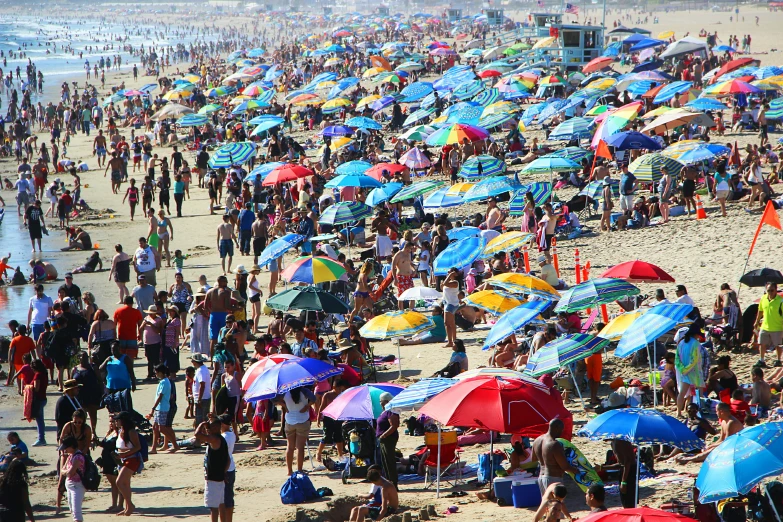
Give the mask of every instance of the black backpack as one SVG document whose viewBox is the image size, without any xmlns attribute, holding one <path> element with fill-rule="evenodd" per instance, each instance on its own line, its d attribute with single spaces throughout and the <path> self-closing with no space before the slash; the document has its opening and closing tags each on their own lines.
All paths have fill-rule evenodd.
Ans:
<svg viewBox="0 0 783 522">
<path fill-rule="evenodd" d="M 79 474 L 81 480 L 83 485 L 87 491 L 96 491 L 99 489 L 101 478 L 100 472 L 97 466 L 89 455 L 81 454 L 84 458 L 84 469 Z"/>
</svg>

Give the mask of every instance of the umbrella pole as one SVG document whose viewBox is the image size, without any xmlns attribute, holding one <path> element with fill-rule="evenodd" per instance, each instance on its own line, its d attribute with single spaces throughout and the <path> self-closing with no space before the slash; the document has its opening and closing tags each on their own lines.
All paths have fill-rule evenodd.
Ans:
<svg viewBox="0 0 783 522">
<path fill-rule="evenodd" d="M 572 379 L 574 383 L 576 391 L 580 399 L 581 404 L 583 409 L 586 409 L 584 401 L 578 384 L 575 378 L 575 372 L 571 370 Z"/>
<path fill-rule="evenodd" d="M 653 395 L 654 403 L 654 407 L 658 407 L 657 398 L 657 388 L 656 384 L 657 378 L 656 370 L 655 369 L 657 365 L 653 365 L 653 358 L 656 352 L 655 347 L 655 341 L 653 341 L 653 348 L 651 352 L 650 348 L 650 344 L 647 345 L 648 356 L 648 360 L 650 368 L 650 378 L 652 381 L 654 396 Z"/>
<path fill-rule="evenodd" d="M 401 353 L 399 341 L 398 339 L 397 349 L 398 351 L 398 361 L 399 375 L 399 379 L 402 379 L 403 375 L 402 374 L 401 357 Z"/>
<path fill-rule="evenodd" d="M 490 479 L 489 483 L 490 487 L 490 494 L 494 494 L 493 484 L 494 472 L 493 466 L 494 462 L 493 456 L 494 454 L 494 434 L 492 430 L 490 430 L 490 452 L 489 456 L 490 464 Z"/>
<path fill-rule="evenodd" d="M 436 488 L 436 498 L 440 498 L 440 483 L 441 461 L 441 427 L 438 423 L 438 446 L 437 465 Z"/>
<path fill-rule="evenodd" d="M 634 508 L 638 506 L 639 500 L 639 491 L 640 469 L 640 446 L 637 445 L 637 463 L 635 487 L 635 501 Z"/>
</svg>

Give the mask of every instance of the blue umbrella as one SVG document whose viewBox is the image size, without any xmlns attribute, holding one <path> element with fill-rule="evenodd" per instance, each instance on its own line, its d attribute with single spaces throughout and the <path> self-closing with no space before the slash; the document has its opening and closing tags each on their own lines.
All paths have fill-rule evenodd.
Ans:
<svg viewBox="0 0 783 522">
<path fill-rule="evenodd" d="M 356 85 L 360 82 L 360 78 L 354 77 L 348 77 L 337 81 L 337 84 L 332 87 L 328 94 L 328 99 L 332 99 L 337 97 L 344 91 L 351 87 Z"/>
<path fill-rule="evenodd" d="M 693 100 L 685 104 L 686 107 L 701 111 L 719 111 L 728 110 L 728 107 L 716 99 L 712 98 L 698 98 L 695 100 Z"/>
<path fill-rule="evenodd" d="M 250 125 L 259 125 L 264 124 L 268 122 L 274 122 L 277 124 L 281 124 L 285 122 L 284 118 L 277 116 L 266 114 L 256 116 L 247 122 Z"/>
<path fill-rule="evenodd" d="M 636 131 L 626 131 L 617 133 L 605 138 L 607 145 L 614 147 L 618 150 L 640 149 L 659 150 L 662 148 L 658 142 L 646 135 Z"/>
<path fill-rule="evenodd" d="M 428 108 L 421 108 L 408 115 L 402 126 L 407 127 L 413 125 L 418 122 L 427 118 L 434 114 L 436 110 L 433 106 Z"/>
<path fill-rule="evenodd" d="M 239 143 L 231 143 L 220 147 L 210 158 L 208 164 L 210 168 L 219 168 L 221 167 L 228 168 L 234 165 L 240 165 L 248 161 L 256 155 L 256 145 L 251 142 L 241 142 Z"/>
<path fill-rule="evenodd" d="M 565 106 L 569 104 L 569 100 L 563 99 L 553 99 L 548 105 L 539 112 L 538 117 L 538 122 L 540 123 L 554 116 L 562 110 Z"/>
<path fill-rule="evenodd" d="M 522 304 L 501 315 L 499 320 L 493 325 L 485 340 L 483 347 L 484 351 L 522 329 L 526 325 L 537 318 L 550 305 L 550 301 L 544 300 L 534 300 Z"/>
<path fill-rule="evenodd" d="M 275 119 L 270 119 L 259 123 L 251 133 L 251 136 L 258 136 L 282 124 L 285 121 L 278 121 Z"/>
<path fill-rule="evenodd" d="M 175 123 L 181 127 L 194 127 L 203 125 L 207 123 L 209 119 L 206 115 L 202 114 L 188 114 L 177 120 Z"/>
<path fill-rule="evenodd" d="M 382 111 L 382 110 L 391 105 L 396 101 L 400 100 L 402 98 L 396 93 L 392 95 L 387 95 L 373 102 L 369 105 L 372 110 L 376 112 Z"/>
<path fill-rule="evenodd" d="M 466 203 L 484 200 L 490 197 L 500 195 L 509 192 L 514 192 L 520 189 L 521 185 L 515 177 L 509 176 L 495 176 L 483 180 L 477 183 L 467 191 L 463 197 Z"/>
<path fill-rule="evenodd" d="M 304 240 L 305 236 L 293 233 L 289 233 L 282 237 L 274 240 L 263 250 L 258 260 L 258 264 L 260 267 L 264 267 L 272 261 L 282 256 L 286 252 Z"/>
<path fill-rule="evenodd" d="M 688 91 L 692 87 L 693 83 L 689 81 L 678 81 L 667 85 L 660 90 L 652 102 L 655 104 L 659 104 L 668 102 L 673 98 L 678 95 Z"/>
<path fill-rule="evenodd" d="M 581 170 L 581 165 L 567 158 L 563 157 L 547 156 L 549 157 L 541 157 L 528 164 L 522 169 L 522 173 L 529 174 L 540 173 L 565 172 L 577 170 Z"/>
<path fill-rule="evenodd" d="M 583 428 L 578 431 L 577 435 L 593 440 L 624 440 L 635 445 L 648 444 L 664 444 L 677 447 L 686 452 L 702 448 L 705 444 L 685 424 L 675 418 L 652 409 L 627 408 L 608 411 L 589 421 Z"/>
<path fill-rule="evenodd" d="M 447 194 L 450 187 L 444 187 L 432 193 L 424 199 L 423 206 L 426 211 L 443 208 L 447 208 L 461 205 L 465 202 L 461 196 Z"/>
<path fill-rule="evenodd" d="M 506 172 L 506 165 L 504 161 L 489 155 L 471 156 L 461 167 L 458 175 L 463 178 L 470 179 L 493 176 L 502 174 Z"/>
<path fill-rule="evenodd" d="M 649 312 L 634 320 L 622 336 L 615 352 L 616 357 L 624 358 L 648 346 L 662 336 L 676 327 L 679 321 L 674 320 L 664 316 L 655 314 Z"/>
<path fill-rule="evenodd" d="M 381 124 L 374 120 L 368 117 L 358 116 L 350 119 L 345 122 L 345 126 L 352 127 L 373 130 L 380 130 L 383 128 Z"/>
<path fill-rule="evenodd" d="M 368 195 L 365 201 L 368 206 L 375 207 L 387 201 L 403 188 L 403 184 L 401 183 L 391 182 L 393 183 L 387 183 L 380 187 L 373 189 Z"/>
<path fill-rule="evenodd" d="M 447 124 L 456 123 L 473 125 L 477 125 L 483 112 L 483 107 L 477 106 L 465 106 L 457 110 L 448 113 L 446 121 Z"/>
<path fill-rule="evenodd" d="M 666 44 L 665 40 L 661 40 L 652 38 L 645 38 L 632 46 L 629 50 L 631 52 L 635 52 L 650 48 L 661 46 Z"/>
<path fill-rule="evenodd" d="M 728 45 L 723 44 L 713 47 L 712 50 L 718 52 L 728 52 L 732 53 L 736 52 L 736 49 Z"/>
<path fill-rule="evenodd" d="M 516 118 L 515 114 L 511 112 L 503 112 L 501 113 L 497 113 L 484 116 L 478 121 L 478 126 L 487 129 L 492 129 L 510 121 Z"/>
<path fill-rule="evenodd" d="M 526 199 L 525 194 L 529 192 L 533 194 L 534 201 L 536 206 L 540 206 L 547 202 L 552 197 L 552 184 L 548 182 L 534 182 L 536 183 L 526 184 L 513 195 L 509 203 L 509 214 L 513 216 L 523 216 Z"/>
<path fill-rule="evenodd" d="M 337 125 L 335 126 L 329 126 L 325 128 L 321 133 L 324 137 L 336 137 L 349 136 L 354 133 L 354 129 L 349 126 L 341 125 Z"/>
<path fill-rule="evenodd" d="M 683 322 L 693 309 L 692 305 L 685 303 L 668 303 L 655 306 L 649 309 L 647 313 L 657 315 L 674 320 L 674 321 Z"/>
<path fill-rule="evenodd" d="M 368 162 L 359 160 L 354 160 L 344 163 L 340 164 L 336 169 L 336 173 L 339 175 L 361 175 L 371 168 L 372 168 L 372 164 Z"/>
<path fill-rule="evenodd" d="M 326 188 L 352 187 L 369 188 L 374 188 L 381 187 L 382 183 L 372 177 L 364 175 L 339 175 L 325 184 Z"/>
<path fill-rule="evenodd" d="M 259 165 L 247 174 L 244 181 L 248 181 L 252 183 L 255 179 L 255 175 L 259 175 L 262 181 L 271 171 L 278 167 L 285 165 L 285 162 L 271 162 Z"/>
<path fill-rule="evenodd" d="M 663 64 L 663 60 L 652 60 L 650 61 L 644 62 L 636 66 L 632 70 L 632 72 L 635 73 L 649 71 L 654 71 L 660 68 Z"/>
<path fill-rule="evenodd" d="M 427 378 L 416 382 L 403 390 L 388 403 L 387 408 L 396 412 L 413 410 L 423 406 L 430 399 L 459 382 L 458 380 L 445 378 Z"/>
<path fill-rule="evenodd" d="M 462 83 L 453 90 L 452 95 L 457 99 L 462 100 L 469 99 L 475 96 L 486 88 L 482 80 L 473 80 Z"/>
<path fill-rule="evenodd" d="M 405 87 L 400 93 L 403 97 L 400 101 L 407 103 L 418 101 L 422 99 L 434 91 L 432 83 L 418 81 L 420 82 L 415 82 Z"/>
<path fill-rule="evenodd" d="M 324 210 L 319 219 L 319 223 L 323 223 L 331 225 L 339 225 L 356 221 L 372 216 L 372 207 L 357 201 L 348 201 L 334 204 Z"/>
<path fill-rule="evenodd" d="M 779 475 L 783 470 L 783 422 L 768 422 L 747 428 L 727 438 L 710 453 L 702 465 L 696 480 L 696 486 L 699 490 L 699 503 L 709 503 L 746 494 L 760 483 L 763 478 Z"/>
<path fill-rule="evenodd" d="M 657 82 L 650 80 L 641 80 L 634 82 L 627 87 L 627 91 L 636 96 L 642 95 L 651 89 L 655 86 Z"/>
<path fill-rule="evenodd" d="M 307 358 L 295 358 L 286 360 L 267 369 L 248 385 L 245 395 L 246 400 L 253 401 L 273 398 L 278 395 L 284 394 L 293 389 L 313 384 L 341 374 L 343 370 L 319 359 Z"/>
<path fill-rule="evenodd" d="M 560 141 L 569 141 L 573 139 L 577 139 L 588 138 L 592 136 L 592 132 L 591 128 L 594 122 L 592 119 L 588 118 L 575 117 L 565 121 L 556 127 L 549 136 L 547 140 Z"/>
<path fill-rule="evenodd" d="M 497 101 L 501 98 L 501 94 L 498 88 L 490 88 L 480 93 L 472 99 L 477 103 L 483 107 L 486 107 Z"/>
<path fill-rule="evenodd" d="M 454 267 L 461 269 L 469 266 L 480 257 L 488 241 L 483 237 L 477 236 L 463 239 L 452 243 L 436 257 L 433 263 L 433 273 L 437 276 L 443 276 L 447 275 L 450 268 Z"/>
<path fill-rule="evenodd" d="M 481 235 L 481 231 L 478 227 L 468 226 L 457 227 L 447 231 L 447 235 L 450 241 L 456 241 L 467 238 L 472 237 L 476 237 Z"/>
</svg>

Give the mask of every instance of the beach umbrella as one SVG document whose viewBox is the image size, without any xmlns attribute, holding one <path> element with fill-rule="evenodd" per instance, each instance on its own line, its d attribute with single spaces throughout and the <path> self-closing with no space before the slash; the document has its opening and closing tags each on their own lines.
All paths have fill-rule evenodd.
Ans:
<svg viewBox="0 0 783 522">
<path fill-rule="evenodd" d="M 715 95 L 744 94 L 757 94 L 763 92 L 760 88 L 744 81 L 738 79 L 734 79 L 712 85 L 704 90 L 704 94 Z"/>
<path fill-rule="evenodd" d="M 489 155 L 480 155 L 476 156 L 472 156 L 466 161 L 462 165 L 458 174 L 461 178 L 469 179 L 499 175 L 506 172 L 506 165 L 504 161 Z"/>
<path fill-rule="evenodd" d="M 488 241 L 483 236 L 475 236 L 473 237 L 465 238 L 451 243 L 435 258 L 432 266 L 434 275 L 439 276 L 443 276 L 447 275 L 450 268 L 454 267 L 461 269 L 469 266 L 480 257 Z"/>
<path fill-rule="evenodd" d="M 274 354 L 269 356 L 263 357 L 252 364 L 243 374 L 241 384 L 241 389 L 247 391 L 248 387 L 265 371 L 269 368 L 286 360 L 292 359 L 296 359 L 299 357 L 289 354 Z"/>
<path fill-rule="evenodd" d="M 543 300 L 552 301 L 557 301 L 560 297 L 560 293 L 547 282 L 537 277 L 531 275 L 518 273 L 502 273 L 485 280 L 490 284 L 504 289 L 510 292 L 531 295 Z"/>
<path fill-rule="evenodd" d="M 604 349 L 609 344 L 609 340 L 583 333 L 564 335 L 548 343 L 538 350 L 529 358 L 524 372 L 534 377 L 556 372 L 561 368 L 586 358 Z"/>
<path fill-rule="evenodd" d="M 650 282 L 667 282 L 674 283 L 675 279 L 658 266 L 650 263 L 638 260 L 634 260 L 625 262 L 615 265 L 603 273 L 600 277 L 621 279 L 631 283 Z"/>
<path fill-rule="evenodd" d="M 415 197 L 422 196 L 441 187 L 445 182 L 437 180 L 426 180 L 424 181 L 419 181 L 406 186 L 394 195 L 390 201 L 390 203 L 396 203 L 415 198 Z"/>
<path fill-rule="evenodd" d="M 401 97 L 397 92 L 392 94 L 388 94 L 370 104 L 370 108 L 375 112 L 379 112 L 392 105 L 396 101 L 400 101 Z"/>
<path fill-rule="evenodd" d="M 580 518 L 580 522 L 697 522 L 692 518 L 678 514 L 646 507 L 636 507 L 638 508 L 618 509 L 614 509 L 602 512 L 590 513 L 586 517 Z"/>
<path fill-rule="evenodd" d="M 541 313 L 549 307 L 551 301 L 543 300 L 536 300 L 527 302 L 514 308 L 501 316 L 499 320 L 493 325 L 484 342 L 483 349 L 486 350 L 524 328 L 524 326 L 536 319 Z"/>
<path fill-rule="evenodd" d="M 410 142 L 419 141 L 423 141 L 430 135 L 437 130 L 436 128 L 428 125 L 420 125 L 410 129 L 400 136 L 400 138 Z"/>
<path fill-rule="evenodd" d="M 582 72 L 588 74 L 597 71 L 599 71 L 611 66 L 614 61 L 614 57 L 601 56 L 592 60 L 586 64 L 582 68 Z"/>
<path fill-rule="evenodd" d="M 222 105 L 216 104 L 208 104 L 204 106 L 198 111 L 198 114 L 208 114 L 206 115 L 212 114 L 219 111 L 223 108 Z"/>
<path fill-rule="evenodd" d="M 188 114 L 177 120 L 176 124 L 181 127 L 192 127 L 201 126 L 209 122 L 209 118 L 203 114 Z"/>
<path fill-rule="evenodd" d="M 419 81 L 410 84 L 401 90 L 400 93 L 403 97 L 400 101 L 404 103 L 408 103 L 418 101 L 422 99 L 435 90 L 432 85 L 432 83 Z"/>
<path fill-rule="evenodd" d="M 228 168 L 234 165 L 240 165 L 245 163 L 256 156 L 256 144 L 247 141 L 238 143 L 230 143 L 222 146 L 215 151 L 210 158 L 208 164 L 210 168 Z"/>
<path fill-rule="evenodd" d="M 521 188 L 521 186 L 515 177 L 507 176 L 494 176 L 480 181 L 468 190 L 464 197 L 466 203 L 484 200 L 490 197 L 498 196 L 508 192 L 515 192 Z"/>
<path fill-rule="evenodd" d="M 466 304 L 479 308 L 496 315 L 504 313 L 520 305 L 525 302 L 524 298 L 518 298 L 506 292 L 495 290 L 482 290 L 466 296 L 465 301 Z"/>
<path fill-rule="evenodd" d="M 726 105 L 715 99 L 706 97 L 707 98 L 698 98 L 686 103 L 685 107 L 695 110 L 700 111 L 725 111 L 729 109 Z"/>
<path fill-rule="evenodd" d="M 326 114 L 331 114 L 339 111 L 343 107 L 349 106 L 353 104 L 351 100 L 347 98 L 335 98 L 325 102 L 322 106 L 322 111 Z"/>
<path fill-rule="evenodd" d="M 701 162 L 707 160 L 711 160 L 717 156 L 729 156 L 731 149 L 722 145 L 712 143 L 698 142 L 686 144 L 679 142 L 673 146 L 668 147 L 660 153 L 685 165 Z"/>
<path fill-rule="evenodd" d="M 339 225 L 356 221 L 372 216 L 372 207 L 358 201 L 345 201 L 343 202 L 335 203 L 324 210 L 319 219 L 319 223 L 334 225 Z"/>
<path fill-rule="evenodd" d="M 322 412 L 324 416 L 339 421 L 376 420 L 383 411 L 380 401 L 380 396 L 384 393 L 389 393 L 394 396 L 406 389 L 400 385 L 386 384 L 386 388 L 365 384 L 345 390 L 332 401 Z"/>
<path fill-rule="evenodd" d="M 634 44 L 634 45 L 629 48 L 629 52 L 636 52 L 661 46 L 666 45 L 667 42 L 663 40 L 652 38 L 646 38 Z"/>
<path fill-rule="evenodd" d="M 435 325 L 431 318 L 420 313 L 410 310 L 405 310 L 401 311 L 395 311 L 376 316 L 360 328 L 360 334 L 364 337 L 370 339 L 389 339 L 405 337 L 410 337 L 423 332 L 433 329 Z"/>
<path fill-rule="evenodd" d="M 423 206 L 425 210 L 433 210 L 443 208 L 447 208 L 462 205 L 464 202 L 462 197 L 448 194 L 449 187 L 443 187 L 430 194 L 423 202 Z"/>
<path fill-rule="evenodd" d="M 593 200 L 603 200 L 603 192 L 604 184 L 603 180 L 597 180 L 591 182 L 579 192 L 579 195 L 584 195 Z M 613 197 L 619 197 L 620 193 L 619 188 L 619 180 L 614 180 L 610 179 L 610 189 Z"/>
<path fill-rule="evenodd" d="M 252 132 L 250 136 L 259 136 L 268 131 L 272 129 L 281 125 L 285 121 L 281 119 L 268 119 L 258 124 Z"/>
<path fill-rule="evenodd" d="M 572 171 L 581 169 L 581 166 L 577 163 L 566 158 L 552 157 L 541 157 L 528 164 L 522 169 L 522 173 L 527 174 L 541 173 L 564 172 Z"/>
<path fill-rule="evenodd" d="M 516 118 L 515 114 L 511 112 L 505 112 L 503 113 L 491 114 L 483 116 L 479 119 L 478 126 L 482 128 L 488 129 L 492 129 L 500 126 Z"/>
<path fill-rule="evenodd" d="M 286 252 L 301 242 L 306 238 L 302 235 L 293 233 L 289 233 L 282 237 L 275 239 L 264 249 L 259 257 L 258 264 L 261 268 L 267 265 L 272 261 L 280 257 Z"/>
<path fill-rule="evenodd" d="M 270 172 L 276 168 L 285 164 L 286 163 L 280 162 L 272 162 L 268 163 L 264 163 L 257 166 L 251 171 L 247 175 L 243 181 L 254 182 L 257 174 L 260 178 L 262 181 Z"/>
<path fill-rule="evenodd" d="M 370 95 L 363 98 L 357 103 L 356 108 L 358 110 L 370 105 L 382 97 L 379 95 Z"/>
<path fill-rule="evenodd" d="M 671 109 L 658 116 L 651 122 L 644 127 L 640 132 L 648 133 L 654 130 L 658 134 L 663 134 L 667 131 L 686 124 L 693 124 L 711 127 L 715 125 L 712 119 L 700 112 L 692 112 L 685 109 Z"/>
<path fill-rule="evenodd" d="M 189 107 L 184 106 L 176 103 L 168 103 L 161 109 L 151 116 L 150 119 L 154 121 L 164 120 L 172 118 L 178 118 L 188 114 L 194 113 L 195 111 Z"/>
<path fill-rule="evenodd" d="M 403 123 L 403 126 L 406 127 L 416 124 L 418 122 L 426 119 L 436 112 L 436 108 L 432 107 L 426 108 L 421 108 L 415 111 L 408 115 Z"/>
<path fill-rule="evenodd" d="M 381 187 L 373 189 L 367 196 L 365 203 L 371 207 L 377 206 L 387 201 L 403 188 L 403 184 L 394 182 L 392 183 L 386 183 Z"/>
<path fill-rule="evenodd" d="M 630 325 L 622 336 L 615 351 L 615 356 L 619 358 L 625 358 L 655 342 L 659 338 L 676 327 L 682 321 L 673 319 L 664 315 L 652 313 L 657 306 L 652 309 L 634 321 Z M 681 304 L 679 306 L 688 312 L 693 309 L 691 305 Z"/>
<path fill-rule="evenodd" d="M 686 452 L 703 448 L 705 443 L 682 422 L 675 418 L 652 409 L 632 408 L 624 408 L 605 412 L 591 420 L 581 429 L 576 434 L 594 441 L 613 440 L 623 440 L 635 445 L 650 444 L 664 444 L 676 447 Z"/>
<path fill-rule="evenodd" d="M 490 88 L 480 93 L 473 98 L 473 101 L 479 104 L 480 106 L 485 107 L 489 106 L 497 102 L 501 99 L 501 93 L 499 89 L 495 88 Z"/>
<path fill-rule="evenodd" d="M 299 258 L 283 270 L 281 274 L 282 279 L 291 283 L 295 283 L 318 284 L 319 283 L 338 280 L 346 271 L 345 267 L 340 263 L 327 257 L 317 256 L 308 256 Z"/>
<path fill-rule="evenodd" d="M 474 97 L 486 88 L 484 82 L 480 80 L 472 80 L 459 84 L 452 92 L 452 96 L 458 100 L 466 100 Z"/>
<path fill-rule="evenodd" d="M 777 270 L 764 267 L 766 268 L 752 270 L 744 274 L 740 279 L 740 283 L 744 284 L 750 287 L 765 287 L 767 283 L 775 283 L 779 285 L 783 284 L 783 274 Z"/>
<path fill-rule="evenodd" d="M 447 113 L 445 123 L 448 124 L 452 124 L 477 125 L 483 112 L 483 107 L 471 105 L 466 105 Z M 439 123 L 440 123 L 440 118 L 433 121 Z"/>
<path fill-rule="evenodd" d="M 756 58 L 746 57 L 742 57 L 728 61 L 715 72 L 711 77 L 713 80 L 723 75 L 752 64 L 756 64 L 760 61 Z"/>
<path fill-rule="evenodd" d="M 412 169 L 423 169 L 430 166 L 430 159 L 417 147 L 413 147 L 401 156 L 398 161 L 401 164 Z"/>
<path fill-rule="evenodd" d="M 326 313 L 343 314 L 350 312 L 350 306 L 334 295 L 324 290 L 311 286 L 295 286 L 272 296 L 266 300 L 266 305 L 275 310 L 287 311 L 290 310 L 321 311 Z"/>
<path fill-rule="evenodd" d="M 414 301 L 423 300 L 427 301 L 440 300 L 444 297 L 442 293 L 433 288 L 421 286 L 416 286 L 406 290 L 398 297 L 398 301 Z"/>
<path fill-rule="evenodd" d="M 561 297 L 555 309 L 556 312 L 575 312 L 588 308 L 592 308 L 602 304 L 607 304 L 622 298 L 640 294 L 640 290 L 635 286 L 620 279 L 606 278 L 592 279 L 570 288 L 561 293 Z"/>
<path fill-rule="evenodd" d="M 676 96 L 689 91 L 694 83 L 687 81 L 677 81 L 669 84 L 660 89 L 653 100 L 654 104 L 666 103 Z"/>
<path fill-rule="evenodd" d="M 598 334 L 601 337 L 613 341 L 619 341 L 624 333 L 626 332 L 633 322 L 644 314 L 648 310 L 644 309 L 638 309 L 620 314 L 610 320 Z"/>
<path fill-rule="evenodd" d="M 657 141 L 646 135 L 636 131 L 624 131 L 610 136 L 605 140 L 606 144 L 613 147 L 617 150 L 637 150 L 641 149 L 654 150 L 659 150 L 663 147 Z"/>
<path fill-rule="evenodd" d="M 709 454 L 702 465 L 696 480 L 696 486 L 699 491 L 699 502 L 707 503 L 744 495 L 757 486 L 764 478 L 779 475 L 783 470 L 783 422 L 767 422 L 762 424 L 746 428 L 728 437 Z"/>
<path fill-rule="evenodd" d="M 313 384 L 341 374 L 343 370 L 319 359 L 307 358 L 297 358 L 284 361 L 269 368 L 258 376 L 249 386 L 244 395 L 245 400 L 254 401 L 268 399 L 284 394 L 293 389 Z"/>
<path fill-rule="evenodd" d="M 477 227 L 469 226 L 463 226 L 459 227 L 453 228 L 447 231 L 447 236 L 451 242 L 471 237 L 476 237 L 481 235 L 481 229 Z"/>
<path fill-rule="evenodd" d="M 424 65 L 416 61 L 406 61 L 395 68 L 396 71 L 412 72 L 424 69 L 425 67 Z"/>
<path fill-rule="evenodd" d="M 291 181 L 313 175 L 313 171 L 301 165 L 292 163 L 287 163 L 274 169 L 267 175 L 263 182 L 263 185 L 269 186 Z"/>
<path fill-rule="evenodd" d="M 340 164 L 336 169 L 336 174 L 340 175 L 344 175 L 355 176 L 362 175 L 374 165 L 366 161 L 357 160 L 353 160 Z"/>
<path fill-rule="evenodd" d="M 373 130 L 380 130 L 383 128 L 381 124 L 371 118 L 360 116 L 348 119 L 345 123 L 345 126 L 364 129 Z"/>
<path fill-rule="evenodd" d="M 482 257 L 489 257 L 501 252 L 512 252 L 522 247 L 530 242 L 534 235 L 530 233 L 517 231 L 513 231 L 500 234 L 488 242 L 483 252 Z"/>
<path fill-rule="evenodd" d="M 524 214 L 524 208 L 526 201 L 525 195 L 529 192 L 533 194 L 533 198 L 536 206 L 541 206 L 551 199 L 553 192 L 552 184 L 549 182 L 536 182 L 523 185 L 512 197 L 509 203 L 509 214 L 513 216 L 520 216 Z"/>
<path fill-rule="evenodd" d="M 355 132 L 353 128 L 343 125 L 338 125 L 334 126 L 329 126 L 325 128 L 321 132 L 322 136 L 326 137 L 349 136 Z"/>
<path fill-rule="evenodd" d="M 448 194 L 453 195 L 460 196 L 464 196 L 471 187 L 475 186 L 475 183 L 469 182 L 458 182 L 448 188 Z"/>
<path fill-rule="evenodd" d="M 591 128 L 594 122 L 588 118 L 575 117 L 568 120 L 560 124 L 552 131 L 547 139 L 551 141 L 568 141 L 575 139 L 589 138 L 592 134 Z"/>
<path fill-rule="evenodd" d="M 628 170 L 640 181 L 656 183 L 662 178 L 662 168 L 666 167 L 669 173 L 672 177 L 676 177 L 683 167 L 683 164 L 667 156 L 657 153 L 651 153 L 640 157 L 635 160 L 629 165 Z"/>
<path fill-rule="evenodd" d="M 431 146 L 442 146 L 448 144 L 461 144 L 465 138 L 470 142 L 486 139 L 489 135 L 485 129 L 471 125 L 454 123 L 435 132 L 424 141 Z"/>
<path fill-rule="evenodd" d="M 387 406 L 388 409 L 399 413 L 400 412 L 418 409 L 434 397 L 459 382 L 455 379 L 443 378 L 427 378 L 415 382 L 403 390 L 392 399 Z"/>
</svg>

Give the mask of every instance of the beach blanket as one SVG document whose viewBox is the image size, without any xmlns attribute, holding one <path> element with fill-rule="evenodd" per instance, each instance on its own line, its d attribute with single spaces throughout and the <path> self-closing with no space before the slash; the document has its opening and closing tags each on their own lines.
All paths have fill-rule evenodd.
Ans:
<svg viewBox="0 0 783 522">
<path fill-rule="evenodd" d="M 400 474 L 398 477 L 398 483 L 405 483 L 424 482 L 424 476 L 414 473 L 412 474 Z M 476 475 L 479 467 L 478 463 L 464 465 L 462 469 L 462 478 L 470 477 Z"/>
<path fill-rule="evenodd" d="M 28 422 L 32 422 L 33 418 L 33 411 L 34 389 L 33 385 L 25 385 L 23 389 L 23 416 Z"/>
</svg>

